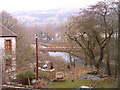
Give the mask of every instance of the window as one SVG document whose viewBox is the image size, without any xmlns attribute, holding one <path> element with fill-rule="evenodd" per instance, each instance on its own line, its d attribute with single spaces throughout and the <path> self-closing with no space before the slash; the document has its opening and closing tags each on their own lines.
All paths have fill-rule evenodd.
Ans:
<svg viewBox="0 0 120 90">
<path fill-rule="evenodd" d="M 12 41 L 10 40 L 5 40 L 5 54 L 12 54 Z"/>
</svg>

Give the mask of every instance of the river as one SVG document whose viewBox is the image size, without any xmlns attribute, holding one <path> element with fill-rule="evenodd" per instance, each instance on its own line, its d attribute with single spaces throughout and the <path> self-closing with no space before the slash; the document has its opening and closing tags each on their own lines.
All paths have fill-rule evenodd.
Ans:
<svg viewBox="0 0 120 90">
<path fill-rule="evenodd" d="M 71 61 L 69 59 L 69 54 L 65 52 L 48 52 L 50 56 L 57 56 L 55 57 L 60 56 L 62 58 L 67 62 Z M 83 66 L 83 59 L 79 57 L 72 55 L 72 60 L 75 60 L 73 59 L 77 60 L 76 64 L 82 64 Z"/>
<path fill-rule="evenodd" d="M 69 53 L 63 52 L 48 52 L 50 56 L 56 56 L 57 57 L 58 56 L 62 58 L 63 58 L 63 60 L 67 61 L 65 62 L 70 62 L 69 57 Z M 76 64 L 78 64 L 79 66 L 79 64 L 83 65 L 83 61 L 84 61 L 82 58 L 72 55 L 72 60 L 76 59 L 77 60 Z M 35 48 L 35 45 L 31 46 L 33 45 L 30 46 Z M 46 48 L 46 46 L 41 46 L 44 48 Z"/>
</svg>

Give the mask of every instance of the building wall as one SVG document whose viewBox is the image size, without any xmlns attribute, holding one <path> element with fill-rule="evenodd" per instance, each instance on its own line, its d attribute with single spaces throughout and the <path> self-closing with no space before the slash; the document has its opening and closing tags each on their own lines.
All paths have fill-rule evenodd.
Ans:
<svg viewBox="0 0 120 90">
<path fill-rule="evenodd" d="M 5 40 L 9 40 L 8 39 L 12 41 L 12 69 L 15 70 L 16 64 L 16 60 L 15 62 L 16 58 L 16 37 L 0 37 L 0 57 L 1 55 L 0 59 L 4 61 L 2 61 L 3 64 L 5 59 L 7 56 L 5 54 Z"/>
<path fill-rule="evenodd" d="M 0 36 L 0 48 L 1 54 L 3 54 L 4 50 L 4 38 L 1 38 Z M 0 55 L 2 56 L 4 55 Z"/>
</svg>

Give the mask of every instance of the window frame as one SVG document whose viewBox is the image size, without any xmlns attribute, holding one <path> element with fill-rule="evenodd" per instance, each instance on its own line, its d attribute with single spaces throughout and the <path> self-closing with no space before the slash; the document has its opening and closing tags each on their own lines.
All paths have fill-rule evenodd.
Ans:
<svg viewBox="0 0 120 90">
<path fill-rule="evenodd" d="M 7 55 L 11 55 L 12 53 L 12 39 L 4 39 L 4 44 L 5 54 Z M 8 44 L 9 46 L 8 47 L 10 48 L 6 48 L 7 46 L 6 45 L 6 41 L 10 41 L 10 44 Z M 9 50 L 8 51 L 8 49 L 9 49 Z"/>
</svg>

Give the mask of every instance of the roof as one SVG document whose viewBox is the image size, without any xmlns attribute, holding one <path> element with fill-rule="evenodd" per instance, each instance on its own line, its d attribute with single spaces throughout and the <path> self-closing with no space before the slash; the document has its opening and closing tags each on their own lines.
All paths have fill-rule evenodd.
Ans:
<svg viewBox="0 0 120 90">
<path fill-rule="evenodd" d="M 0 24 L 0 37 L 17 37 L 17 35 L 11 31 L 11 30 L 4 26 L 5 25 Z"/>
</svg>

